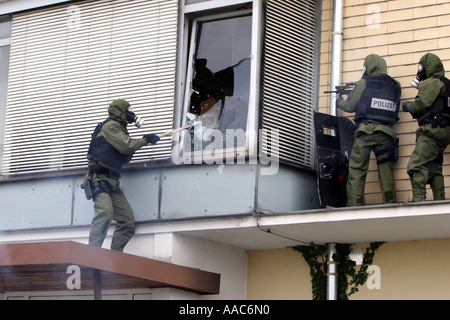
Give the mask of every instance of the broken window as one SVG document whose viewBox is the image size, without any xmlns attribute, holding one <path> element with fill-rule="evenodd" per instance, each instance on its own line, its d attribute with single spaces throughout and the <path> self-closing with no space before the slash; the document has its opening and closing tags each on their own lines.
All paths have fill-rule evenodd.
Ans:
<svg viewBox="0 0 450 320">
<path fill-rule="evenodd" d="M 216 149 L 245 147 L 249 106 L 251 55 L 252 17 L 249 13 L 242 16 L 208 20 L 196 19 L 193 23 L 190 52 L 191 52 L 187 77 L 188 83 L 185 99 L 185 123 L 193 125 L 190 129 L 190 150 L 203 150 L 213 143 Z M 233 135 L 232 145 L 226 139 Z"/>
</svg>

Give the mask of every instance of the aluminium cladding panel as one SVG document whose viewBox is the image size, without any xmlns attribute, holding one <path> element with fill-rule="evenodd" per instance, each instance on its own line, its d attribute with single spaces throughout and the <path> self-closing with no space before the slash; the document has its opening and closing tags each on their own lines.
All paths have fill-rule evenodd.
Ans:
<svg viewBox="0 0 450 320">
<path fill-rule="evenodd" d="M 273 130 L 279 130 L 279 151 L 280 161 L 308 168 L 313 168 L 315 154 L 313 116 L 316 105 L 318 70 L 317 66 L 319 51 L 318 47 L 319 31 L 319 1 L 313 0 L 285 1 L 267 0 L 266 5 L 266 16 L 265 25 L 262 110 L 262 128 L 268 131 Z M 272 148 L 270 138 L 262 136 L 262 148 L 264 152 L 270 153 Z"/>
<path fill-rule="evenodd" d="M 63 226 L 70 226 L 72 218 L 72 202 L 74 191 L 75 181 L 73 177 L 64 177 L 66 178 L 45 179 L 0 183 L 0 230 L 4 231 L 9 230 L 28 229 Z"/>
<path fill-rule="evenodd" d="M 145 221 L 158 219 L 160 183 L 160 169 L 152 169 L 150 170 L 137 170 L 124 172 L 120 181 L 121 188 L 132 208 L 136 221 Z"/>
<path fill-rule="evenodd" d="M 148 221 L 158 219 L 159 201 L 159 190 L 160 170 L 134 170 L 123 172 L 120 182 L 120 187 L 132 207 L 134 216 L 136 221 Z M 76 187 L 73 208 L 73 225 L 78 226 L 89 225 L 94 217 L 94 204 L 92 200 L 87 200 L 83 190 L 78 186 L 82 183 L 83 176 L 76 178 Z"/>
<path fill-rule="evenodd" d="M 94 215 L 94 204 L 92 200 L 87 200 L 84 193 L 80 186 L 83 179 L 83 174 L 78 176 L 59 178 L 27 180 L 0 183 L 0 231 L 58 227 L 83 226 L 90 224 Z M 133 210 L 136 221 L 148 221 L 158 219 L 160 179 L 160 170 L 136 170 L 124 172 L 120 181 L 122 189 Z"/>
<path fill-rule="evenodd" d="M 139 137 L 148 132 L 160 133 L 173 128 L 178 20 L 178 0 L 143 0 L 123 1 L 100 0 L 96 1 L 81 0 L 22 12 L 13 15 L 9 77 L 2 174 L 15 174 L 61 170 L 86 166 L 86 153 L 92 132 L 96 124 L 108 117 L 107 108 L 111 101 L 118 98 L 128 99 L 136 112 L 147 121 L 143 129 L 129 128 L 132 137 Z M 143 148 L 136 153 L 133 161 L 157 160 L 170 158 L 172 142 L 168 136 L 156 145 Z"/>
<path fill-rule="evenodd" d="M 316 174 L 312 172 L 285 165 L 281 165 L 276 174 L 272 175 L 260 175 L 258 182 L 258 207 L 263 213 L 276 212 L 290 212 L 322 208 L 318 196 Z"/>
<path fill-rule="evenodd" d="M 204 165 L 163 169 L 161 179 L 161 219 L 177 219 L 199 217 L 208 217 L 225 215 L 242 214 L 250 213 L 254 211 L 255 194 L 256 186 L 256 177 L 258 169 L 256 165 L 244 164 L 228 165 Z"/>
<path fill-rule="evenodd" d="M 156 220 L 186 219 L 250 213 L 254 211 L 255 194 L 258 169 L 256 165 L 195 165 L 155 169 L 141 169 L 124 172 L 120 181 L 122 189 L 133 210 L 136 222 L 140 222 Z M 90 225 L 94 213 L 93 202 L 86 200 L 83 192 L 79 187 L 82 176 L 77 181 L 74 199 L 73 225 Z"/>
</svg>

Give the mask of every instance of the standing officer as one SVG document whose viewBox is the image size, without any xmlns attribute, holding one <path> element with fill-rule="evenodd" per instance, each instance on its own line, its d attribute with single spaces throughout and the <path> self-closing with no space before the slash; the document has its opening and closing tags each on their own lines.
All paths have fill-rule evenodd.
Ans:
<svg viewBox="0 0 450 320">
<path fill-rule="evenodd" d="M 82 187 L 85 191 L 88 199 L 93 198 L 95 215 L 92 221 L 89 239 L 89 245 L 101 247 L 110 224 L 113 219 L 117 222 L 113 236 L 111 246 L 111 250 L 122 251 L 125 246 L 134 234 L 135 223 L 132 209 L 120 188 L 119 182 L 122 166 L 130 161 L 135 152 L 149 143 L 156 144 L 160 138 L 154 134 L 145 135 L 139 139 L 131 139 L 127 130 L 127 124 L 135 122 L 139 128 L 143 122 L 141 118 L 137 117 L 131 109 L 129 104 L 126 100 L 120 99 L 112 102 L 108 108 L 109 117 L 103 122 L 98 124 L 92 135 L 92 139 L 88 151 L 88 172 L 85 177 Z"/>
<path fill-rule="evenodd" d="M 429 183 L 432 189 L 434 200 L 445 200 L 445 188 L 443 174 L 442 175 L 443 153 L 445 149 L 450 142 L 450 82 L 445 76 L 444 68 L 442 62 L 439 57 L 431 53 L 427 53 L 420 59 L 419 66 L 419 70 L 416 77 L 411 84 L 419 89 L 414 102 L 404 102 L 402 107 L 403 111 L 412 113 L 413 118 L 418 120 L 419 127 L 416 131 L 416 146 L 408 163 L 407 172 L 410 178 L 413 191 L 413 202 L 422 201 L 426 199 L 426 184 Z"/>
<path fill-rule="evenodd" d="M 396 203 L 396 191 L 392 168 L 395 160 L 398 140 L 393 128 L 394 123 L 398 121 L 398 113 L 400 104 L 401 88 L 399 83 L 387 75 L 387 64 L 383 58 L 374 54 L 366 57 L 364 65 L 366 70 L 361 80 L 356 83 L 354 88 L 345 101 L 342 97 L 337 99 L 337 107 L 347 112 L 356 112 L 354 120 L 357 128 L 355 132 L 355 139 L 349 162 L 349 173 L 347 185 L 347 206 L 357 206 L 364 205 L 364 196 L 365 184 L 370 158 L 370 152 L 374 152 L 377 160 L 380 183 L 384 203 Z"/>
</svg>

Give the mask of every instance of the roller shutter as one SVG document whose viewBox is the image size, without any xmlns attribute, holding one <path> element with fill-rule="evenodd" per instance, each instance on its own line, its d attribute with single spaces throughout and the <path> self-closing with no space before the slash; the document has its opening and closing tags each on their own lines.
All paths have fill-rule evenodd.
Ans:
<svg viewBox="0 0 450 320">
<path fill-rule="evenodd" d="M 142 129 L 130 129 L 131 137 L 140 137 L 145 133 L 160 133 L 173 128 L 178 14 L 178 0 L 96 0 L 92 1 L 78 1 L 21 13 L 14 15 L 12 28 L 10 65 L 2 174 L 11 174 L 61 170 L 85 167 L 87 163 L 86 154 L 92 132 L 96 124 L 107 117 L 107 108 L 112 100 L 120 98 L 127 99 L 137 114 L 147 120 Z M 166 159 L 170 158 L 172 144 L 169 137 L 154 146 L 145 147 L 136 153 L 133 162 Z"/>
<path fill-rule="evenodd" d="M 279 161 L 313 169 L 315 153 L 313 115 L 316 105 L 318 46 L 319 41 L 318 22 L 318 1 L 313 0 L 291 1 L 268 0 L 266 7 L 266 19 L 264 49 L 264 66 L 262 115 L 261 120 L 264 133 L 270 133 L 262 135 L 262 148 L 265 153 L 272 153 L 271 130 L 278 130 L 279 136 Z"/>
</svg>

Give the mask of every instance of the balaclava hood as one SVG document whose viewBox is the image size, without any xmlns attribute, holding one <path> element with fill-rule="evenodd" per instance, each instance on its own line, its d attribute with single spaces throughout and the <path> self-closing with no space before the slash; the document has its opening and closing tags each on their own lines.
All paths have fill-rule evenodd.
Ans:
<svg viewBox="0 0 450 320">
<path fill-rule="evenodd" d="M 427 78 L 428 79 L 434 76 L 435 75 L 441 76 L 445 76 L 445 72 L 443 64 L 440 58 L 436 55 L 432 53 L 427 53 L 420 59 L 420 63 L 424 66 L 426 72 Z"/>
<path fill-rule="evenodd" d="M 375 54 L 371 54 L 366 57 L 364 65 L 366 69 L 366 74 L 370 76 L 382 75 L 386 75 L 387 73 L 387 65 L 385 59 L 380 56 Z"/>
<path fill-rule="evenodd" d="M 109 116 L 109 118 L 115 120 L 119 122 L 125 126 L 127 126 L 127 124 L 126 111 L 129 105 L 129 104 L 126 100 L 122 99 L 118 99 L 113 101 L 110 105 L 108 110 Z"/>
</svg>

